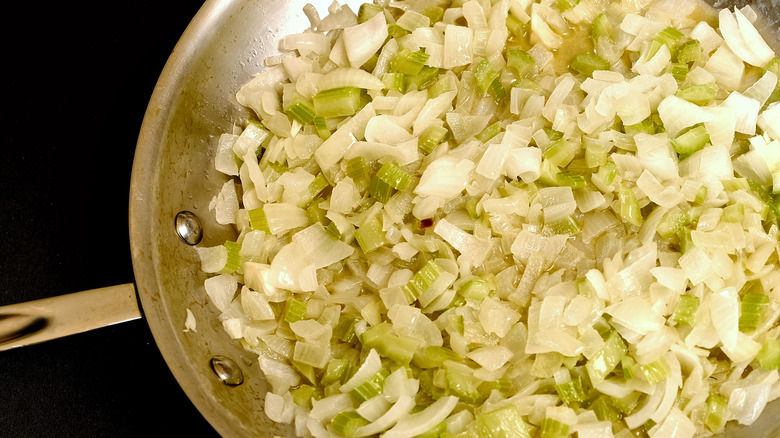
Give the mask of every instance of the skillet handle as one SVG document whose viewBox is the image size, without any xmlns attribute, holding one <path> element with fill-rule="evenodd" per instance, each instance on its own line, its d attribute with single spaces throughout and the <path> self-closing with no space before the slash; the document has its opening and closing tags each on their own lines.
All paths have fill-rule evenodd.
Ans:
<svg viewBox="0 0 780 438">
<path fill-rule="evenodd" d="M 123 322 L 141 318 L 141 313 L 136 295 L 135 287 L 133 283 L 119 285 L 95 289 L 0 307 L 0 351 L 34 344 Z"/>
</svg>

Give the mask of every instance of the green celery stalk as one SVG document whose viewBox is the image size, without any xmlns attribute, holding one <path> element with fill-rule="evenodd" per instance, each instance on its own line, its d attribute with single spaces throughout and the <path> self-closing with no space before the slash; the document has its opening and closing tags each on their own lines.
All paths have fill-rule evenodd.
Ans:
<svg viewBox="0 0 780 438">
<path fill-rule="evenodd" d="M 362 23 L 369 20 L 379 13 L 383 13 L 384 9 L 380 6 L 372 3 L 364 3 L 359 7 L 358 14 L 358 23 Z"/>
<path fill-rule="evenodd" d="M 397 53 L 390 63 L 390 72 L 397 72 L 412 76 L 418 75 L 423 68 L 425 63 L 429 57 L 429 55 L 422 51 L 413 51 L 407 48 L 404 48 Z"/>
<path fill-rule="evenodd" d="M 427 89 L 433 85 L 437 80 L 439 72 L 439 68 L 436 67 L 424 66 L 419 73 L 409 78 L 408 83 L 409 83 L 408 87 L 413 88 L 418 90 L 422 90 Z"/>
<path fill-rule="evenodd" d="M 589 377 L 592 383 L 596 383 L 601 382 L 607 375 L 613 371 L 627 351 L 627 347 L 618 333 L 613 331 L 607 339 L 604 345 L 585 365 Z"/>
<path fill-rule="evenodd" d="M 571 63 L 570 67 L 575 71 L 589 77 L 592 76 L 593 72 L 597 70 L 609 70 L 610 66 L 609 62 L 597 54 L 591 53 L 586 53 L 577 55 Z"/>
<path fill-rule="evenodd" d="M 419 151 L 425 154 L 429 154 L 445 140 L 449 131 L 444 126 L 436 125 L 431 125 L 420 134 L 418 142 L 418 147 Z"/>
<path fill-rule="evenodd" d="M 691 295 L 681 295 L 676 309 L 673 315 L 673 320 L 679 324 L 685 324 L 691 326 L 695 325 L 695 318 L 700 302 L 698 297 Z"/>
<path fill-rule="evenodd" d="M 361 89 L 354 87 L 341 87 L 332 89 L 324 90 L 313 97 L 314 108 L 316 115 L 324 118 L 348 116 L 355 114 L 360 106 L 361 98 Z"/>
<path fill-rule="evenodd" d="M 510 437 L 517 438 L 531 438 L 531 427 L 525 423 L 515 405 L 510 404 L 506 406 L 492 411 L 479 413 L 476 417 L 478 432 L 480 438 L 506 438 Z"/>
<path fill-rule="evenodd" d="M 286 302 L 286 308 L 284 314 L 284 320 L 289 323 L 300 321 L 304 319 L 306 314 L 307 308 L 307 304 L 304 302 L 296 299 L 292 299 Z"/>
<path fill-rule="evenodd" d="M 679 90 L 674 95 L 678 97 L 700 106 L 706 105 L 716 98 L 718 90 L 718 85 L 716 83 L 692 85 Z"/>
<path fill-rule="evenodd" d="M 363 223 L 355 232 L 354 236 L 360 247 L 364 253 L 369 253 L 384 245 L 386 243 L 385 234 L 382 229 L 382 225 L 378 217 L 374 216 Z"/>
<path fill-rule="evenodd" d="M 542 438 L 561 438 L 565 437 L 569 435 L 569 425 L 561 422 L 553 418 L 545 417 L 542 422 L 541 435 Z"/>
<path fill-rule="evenodd" d="M 618 196 L 620 203 L 620 215 L 624 221 L 638 227 L 642 224 L 643 220 L 640 207 L 633 191 L 628 187 L 621 184 Z"/>
<path fill-rule="evenodd" d="M 302 192 L 298 203 L 298 207 L 303 208 L 307 208 L 310 203 L 326 189 L 329 185 L 327 180 L 322 173 L 318 173 L 314 180 L 310 184 L 305 191 Z"/>
<path fill-rule="evenodd" d="M 263 231 L 270 234 L 270 229 L 263 208 L 259 207 L 260 208 L 248 210 L 248 214 L 251 227 L 255 230 Z"/>
<path fill-rule="evenodd" d="M 707 411 L 705 419 L 705 424 L 711 431 L 716 433 L 721 431 L 728 419 L 727 415 L 728 411 L 728 400 L 718 394 L 711 394 L 707 399 Z"/>
<path fill-rule="evenodd" d="M 321 116 L 316 116 L 313 120 L 313 124 L 319 137 L 323 140 L 327 140 L 330 136 L 332 134 L 330 130 L 327 125 L 326 119 Z"/>
<path fill-rule="evenodd" d="M 601 37 L 607 37 L 611 40 L 614 40 L 614 27 L 607 17 L 604 13 L 600 13 L 600 14 L 596 16 L 592 23 L 591 28 L 591 36 L 595 42 Z"/>
<path fill-rule="evenodd" d="M 427 290 L 443 271 L 434 260 L 429 260 L 420 270 L 416 272 L 408 282 L 402 288 L 403 291 L 410 303 L 414 302 L 421 294 Z"/>
<path fill-rule="evenodd" d="M 228 255 L 226 263 L 224 267 L 220 272 L 224 274 L 229 274 L 234 272 L 240 268 L 241 264 L 241 259 L 240 254 L 241 246 L 239 243 L 231 241 L 227 241 L 223 244 L 227 249 L 227 253 Z"/>
<path fill-rule="evenodd" d="M 474 75 L 475 82 L 480 93 L 483 94 L 487 92 L 492 82 L 499 77 L 499 73 L 495 70 L 490 62 L 487 59 L 483 59 L 477 63 Z"/>
<path fill-rule="evenodd" d="M 679 82 L 683 82 L 686 80 L 689 70 L 687 64 L 683 63 L 671 63 L 671 72 L 673 77 Z"/>
<path fill-rule="evenodd" d="M 535 60 L 531 55 L 524 51 L 519 49 L 511 49 L 507 51 L 507 67 L 514 68 L 519 77 L 525 77 L 533 68 L 535 64 Z"/>
<path fill-rule="evenodd" d="M 744 295 L 741 302 L 741 313 L 739 319 L 739 330 L 742 332 L 748 332 L 755 331 L 762 320 L 770 303 L 770 300 L 768 296 L 762 293 L 755 293 L 751 292 Z"/>
<path fill-rule="evenodd" d="M 693 62 L 699 61 L 702 56 L 702 51 L 701 46 L 699 41 L 695 39 L 692 39 L 678 46 L 675 56 L 677 62 L 687 64 Z"/>
<path fill-rule="evenodd" d="M 315 108 L 304 98 L 296 93 L 291 104 L 285 111 L 285 113 L 303 125 L 308 124 L 313 122 L 316 115 Z"/>
<path fill-rule="evenodd" d="M 357 430 L 361 427 L 368 425 L 369 421 L 362 417 L 355 411 L 347 411 L 337 414 L 331 421 L 331 427 L 334 432 L 342 436 L 350 438 L 355 436 Z"/>
<path fill-rule="evenodd" d="M 423 10 L 422 14 L 426 16 L 430 19 L 431 27 L 437 22 L 441 20 L 444 14 L 444 10 L 441 6 L 432 5 L 427 7 Z"/>
<path fill-rule="evenodd" d="M 745 212 L 744 204 L 733 204 L 723 208 L 723 212 L 721 218 L 722 221 L 728 223 L 741 223 L 743 220 Z"/>
<path fill-rule="evenodd" d="M 706 128 L 702 125 L 697 125 L 674 138 L 671 142 L 673 148 L 680 156 L 687 156 L 703 148 L 709 142 L 710 138 Z"/>
<path fill-rule="evenodd" d="M 525 24 L 511 13 L 509 13 L 506 18 L 505 23 L 510 34 L 510 36 L 513 36 L 517 38 L 524 38 L 527 33 L 527 28 Z"/>
<path fill-rule="evenodd" d="M 402 73 L 392 72 L 383 74 L 382 80 L 384 87 L 389 90 L 395 90 L 402 93 L 406 90 L 406 85 L 407 77 Z"/>
<path fill-rule="evenodd" d="M 380 394 L 383 390 L 385 379 L 389 375 L 389 371 L 386 368 L 382 368 L 379 372 L 356 387 L 350 393 L 357 402 L 361 403 L 374 397 Z"/>
<path fill-rule="evenodd" d="M 483 143 L 485 143 L 497 135 L 501 132 L 501 126 L 500 122 L 495 122 L 484 129 L 480 133 L 475 136 L 476 139 Z"/>
<path fill-rule="evenodd" d="M 757 361 L 761 367 L 767 370 L 774 370 L 780 368 L 780 342 L 778 339 L 766 338 L 763 343 L 761 349 L 757 355 Z"/>
</svg>

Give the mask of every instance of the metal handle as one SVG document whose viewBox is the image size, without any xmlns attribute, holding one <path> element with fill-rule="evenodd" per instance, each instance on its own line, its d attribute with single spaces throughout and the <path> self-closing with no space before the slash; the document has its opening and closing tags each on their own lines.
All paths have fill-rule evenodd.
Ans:
<svg viewBox="0 0 780 438">
<path fill-rule="evenodd" d="M 141 312 L 139 307 L 134 284 L 130 283 L 95 289 L 27 302 L 9 305 L 0 307 L 0 351 L 34 344 L 131 320 L 141 318 Z"/>
</svg>

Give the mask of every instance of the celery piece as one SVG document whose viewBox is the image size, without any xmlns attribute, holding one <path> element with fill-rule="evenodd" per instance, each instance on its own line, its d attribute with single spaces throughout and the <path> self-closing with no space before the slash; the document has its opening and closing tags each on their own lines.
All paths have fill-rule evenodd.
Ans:
<svg viewBox="0 0 780 438">
<path fill-rule="evenodd" d="M 248 214 L 251 227 L 255 230 L 263 231 L 270 234 L 270 229 L 263 208 L 259 206 L 259 208 L 248 210 Z"/>
<path fill-rule="evenodd" d="M 316 116 L 313 120 L 313 124 L 315 128 L 317 134 L 322 140 L 326 140 L 330 137 L 331 133 L 330 129 L 328 128 L 327 123 L 325 118 L 321 116 Z"/>
<path fill-rule="evenodd" d="M 692 39 L 678 46 L 675 56 L 677 62 L 687 64 L 693 62 L 699 61 L 702 56 L 702 51 L 701 46 L 699 41 L 695 39 Z"/>
<path fill-rule="evenodd" d="M 431 99 L 435 98 L 448 91 L 456 90 L 453 85 L 448 76 L 440 76 L 428 89 L 428 98 Z"/>
<path fill-rule="evenodd" d="M 478 432 L 480 438 L 505 438 L 509 437 L 518 438 L 531 438 L 531 428 L 528 424 L 524 422 L 516 406 L 511 403 L 501 408 L 488 412 L 484 412 L 477 414 L 476 419 Z"/>
<path fill-rule="evenodd" d="M 412 363 L 421 368 L 441 368 L 446 361 L 462 362 L 463 360 L 460 355 L 449 349 L 441 346 L 431 345 L 417 351 L 414 356 Z"/>
<path fill-rule="evenodd" d="M 675 96 L 700 106 L 706 105 L 716 98 L 718 90 L 718 86 L 715 82 L 706 84 L 692 85 L 679 90 L 675 94 Z"/>
<path fill-rule="evenodd" d="M 770 300 L 768 296 L 762 293 L 751 293 L 753 292 L 743 295 L 741 303 L 741 313 L 739 319 L 739 330 L 742 332 L 748 332 L 755 331 L 762 320 L 770 303 Z"/>
<path fill-rule="evenodd" d="M 595 413 L 599 421 L 617 422 L 621 417 L 621 411 L 611 403 L 611 397 L 605 395 L 601 395 L 590 404 L 589 409 Z"/>
<path fill-rule="evenodd" d="M 628 135 L 633 138 L 636 134 L 643 133 L 652 135 L 656 133 L 656 128 L 651 118 L 647 118 L 641 122 L 631 125 L 624 125 L 624 132 Z"/>
<path fill-rule="evenodd" d="M 342 314 L 339 318 L 339 321 L 333 329 L 333 338 L 339 340 L 343 342 L 354 343 L 357 339 L 356 332 L 355 334 L 354 328 L 356 321 L 354 318 L 348 317 Z"/>
<path fill-rule="evenodd" d="M 423 15 L 427 16 L 430 20 L 431 27 L 437 22 L 441 20 L 444 14 L 444 10 L 441 6 L 432 5 L 425 8 L 422 12 Z"/>
<path fill-rule="evenodd" d="M 656 34 L 652 42 L 649 50 L 647 54 L 647 59 L 651 58 L 655 55 L 662 45 L 666 45 L 672 51 L 684 36 L 682 32 L 672 27 L 667 27 Z"/>
<path fill-rule="evenodd" d="M 395 189 L 403 191 L 408 187 L 411 181 L 411 176 L 392 161 L 384 163 L 375 176 Z"/>
<path fill-rule="evenodd" d="M 414 302 L 421 294 L 427 290 L 443 271 L 441 267 L 433 260 L 429 260 L 420 270 L 416 272 L 406 284 L 402 288 L 403 291 L 410 303 Z"/>
<path fill-rule="evenodd" d="M 567 234 L 573 236 L 578 235 L 581 231 L 580 227 L 575 218 L 571 215 L 568 216 L 552 223 L 545 223 L 542 234 L 546 236 L 553 235 L 562 235 Z M 565 172 L 561 172 L 558 176 L 559 179 L 564 176 L 578 176 L 582 178 L 581 175 L 572 174 L 568 174 Z M 582 187 L 572 187 L 575 188 L 584 188 L 584 177 Z"/>
<path fill-rule="evenodd" d="M 569 425 L 552 418 L 547 417 L 542 420 L 541 435 L 542 438 L 561 438 L 565 437 L 569 435 Z"/>
<path fill-rule="evenodd" d="M 547 146 L 542 152 L 542 156 L 552 164 L 556 166 L 566 167 L 576 155 L 579 149 L 577 143 L 562 138 Z"/>
<path fill-rule="evenodd" d="M 596 141 L 590 137 L 583 135 L 582 137 L 583 145 L 585 149 L 585 163 L 588 168 L 595 168 L 606 164 L 611 146 L 609 143 Z"/>
<path fill-rule="evenodd" d="M 580 0 L 556 0 L 555 4 L 557 9 L 562 12 L 572 8 L 578 4 Z"/>
<path fill-rule="evenodd" d="M 339 240 L 343 240 L 344 236 L 339 228 L 336 224 L 335 222 L 330 222 L 325 228 L 333 237 Z"/>
<path fill-rule="evenodd" d="M 382 228 L 382 225 L 378 217 L 375 216 L 365 221 L 360 227 L 358 227 L 354 234 L 356 240 L 364 253 L 369 253 L 384 245 L 386 243 L 385 234 Z"/>
<path fill-rule="evenodd" d="M 504 99 L 508 94 L 499 77 L 498 77 L 492 81 L 488 90 L 488 93 L 492 95 L 497 101 Z"/>
<path fill-rule="evenodd" d="M 683 63 L 671 63 L 671 74 L 678 82 L 682 82 L 686 80 L 689 70 L 687 64 Z"/>
<path fill-rule="evenodd" d="M 241 259 L 240 254 L 241 246 L 239 243 L 231 241 L 227 241 L 223 244 L 227 250 L 227 254 L 228 254 L 226 263 L 224 267 L 220 272 L 224 274 L 229 274 L 234 272 L 240 268 L 241 264 Z"/>
<path fill-rule="evenodd" d="M 357 386 L 357 387 L 350 391 L 350 393 L 357 402 L 361 403 L 378 395 L 382 392 L 385 380 L 389 373 L 387 369 L 383 368 L 373 376 L 367 379 Z"/>
<path fill-rule="evenodd" d="M 669 371 L 668 367 L 662 359 L 659 359 L 647 364 L 639 365 L 639 370 L 642 376 L 648 383 L 653 384 L 657 383 L 667 378 Z"/>
<path fill-rule="evenodd" d="M 382 78 L 382 81 L 385 88 L 389 90 L 395 90 L 402 93 L 406 90 L 406 80 L 407 76 L 402 73 L 392 73 L 385 73 Z"/>
<path fill-rule="evenodd" d="M 420 135 L 418 141 L 418 150 L 425 154 L 429 154 L 444 141 L 448 133 L 448 129 L 443 126 L 437 125 L 431 125 L 424 130 Z"/>
<path fill-rule="evenodd" d="M 295 299 L 291 299 L 285 304 L 284 320 L 289 323 L 300 321 L 304 319 L 306 314 L 307 309 L 307 305 L 305 302 Z"/>
<path fill-rule="evenodd" d="M 332 419 L 330 424 L 333 431 L 340 436 L 349 437 L 354 437 L 358 429 L 369 424 L 370 422 L 361 416 L 355 411 L 346 411 L 338 414 Z"/>
<path fill-rule="evenodd" d="M 605 343 L 599 351 L 589 359 L 585 366 L 590 379 L 594 384 L 603 381 L 606 376 L 613 371 L 627 351 L 627 347 L 618 333 L 614 331 L 609 336 Z"/>
<path fill-rule="evenodd" d="M 780 81 L 780 58 L 776 57 L 773 57 L 763 68 L 764 72 L 769 71 L 775 74 L 779 79 Z"/>
<path fill-rule="evenodd" d="M 447 428 L 447 421 L 443 421 L 438 424 L 429 430 L 421 434 L 417 435 L 411 438 L 438 438 L 442 436 L 446 432 Z"/>
<path fill-rule="evenodd" d="M 476 139 L 483 143 L 485 143 L 497 135 L 501 132 L 501 126 L 500 122 L 496 122 L 488 126 L 475 136 Z"/>
<path fill-rule="evenodd" d="M 499 73 L 495 70 L 490 62 L 486 59 L 483 59 L 477 63 L 474 74 L 474 79 L 478 89 L 481 94 L 486 93 L 493 81 L 499 77 Z"/>
<path fill-rule="evenodd" d="M 609 62 L 597 54 L 591 53 L 585 53 L 583 54 L 577 55 L 571 63 L 570 67 L 575 71 L 584 75 L 590 77 L 595 70 L 609 70 L 610 66 Z"/>
<path fill-rule="evenodd" d="M 621 398 L 614 397 L 610 397 L 610 404 L 614 407 L 621 413 L 625 415 L 631 414 L 638 405 L 641 392 L 635 391 Z"/>
<path fill-rule="evenodd" d="M 322 173 L 318 173 L 314 180 L 313 180 L 305 190 L 301 192 L 298 204 L 297 205 L 301 208 L 305 208 L 318 196 L 329 186 L 328 181 Z"/>
<path fill-rule="evenodd" d="M 358 23 L 362 23 L 369 20 L 378 14 L 384 12 L 384 10 L 381 6 L 371 3 L 364 3 L 360 5 L 357 15 Z"/>
<path fill-rule="evenodd" d="M 700 300 L 698 297 L 691 295 L 681 295 L 679 299 L 677 307 L 673 315 L 673 320 L 679 324 L 685 324 L 691 326 L 695 325 L 695 317 L 700 304 Z"/>
<path fill-rule="evenodd" d="M 491 292 L 496 290 L 495 285 L 491 282 L 483 278 L 474 276 L 466 281 L 458 288 L 457 293 L 467 299 L 477 301 L 481 301 L 487 297 Z"/>
<path fill-rule="evenodd" d="M 525 77 L 533 68 L 535 64 L 535 60 L 531 55 L 524 51 L 519 49 L 511 49 L 507 51 L 507 67 L 514 68 L 519 77 Z"/>
<path fill-rule="evenodd" d="M 388 31 L 389 37 L 397 40 L 409 34 L 410 32 L 397 25 L 396 23 L 389 23 L 388 26 Z"/>
<path fill-rule="evenodd" d="M 371 180 L 368 190 L 370 195 L 380 202 L 386 204 L 392 196 L 394 192 L 393 187 L 388 183 L 382 180 L 382 179 L 375 175 Z"/>
<path fill-rule="evenodd" d="M 316 372 L 313 366 L 309 364 L 301 362 L 297 360 L 292 360 L 291 363 L 301 376 L 305 378 L 311 385 L 317 386 L 317 377 Z M 296 342 L 296 354 L 300 354 L 297 349 L 302 348 L 305 353 L 301 354 L 305 357 L 307 355 L 312 356 L 316 356 L 315 360 L 319 360 L 321 352 L 319 348 L 315 347 L 315 349 L 310 348 L 310 344 L 306 342 Z"/>
<path fill-rule="evenodd" d="M 320 382 L 322 386 L 327 386 L 335 382 L 338 382 L 342 384 L 346 382 L 351 370 L 352 365 L 351 362 L 343 358 L 333 358 L 328 363 Z"/>
<path fill-rule="evenodd" d="M 390 63 L 390 72 L 397 72 L 412 76 L 418 75 L 423 68 L 425 63 L 430 56 L 421 50 L 413 51 L 408 48 L 404 48 L 397 53 Z"/>
<path fill-rule="evenodd" d="M 692 128 L 680 134 L 675 138 L 671 140 L 671 144 L 676 153 L 682 156 L 688 156 L 704 147 L 710 140 L 709 135 L 704 125 L 697 125 Z"/>
<path fill-rule="evenodd" d="M 627 380 L 631 380 L 634 376 L 634 368 L 636 365 L 636 361 L 628 355 L 621 358 L 621 366 L 623 377 Z"/>
<path fill-rule="evenodd" d="M 453 366 L 447 362 L 444 366 L 447 388 L 451 394 L 456 396 L 462 401 L 466 403 L 477 404 L 482 400 L 482 396 L 477 387 L 476 379 L 472 377 L 473 372 L 466 372 L 458 367 Z"/>
<path fill-rule="evenodd" d="M 601 13 L 594 18 L 591 27 L 591 36 L 595 42 L 601 37 L 606 37 L 612 40 L 614 39 L 614 27 L 607 17 L 604 13 Z"/>
<path fill-rule="evenodd" d="M 306 124 L 312 123 L 316 115 L 315 110 L 309 102 L 303 97 L 296 93 L 290 106 L 286 107 L 285 113 L 300 123 L 305 125 Z"/>
<path fill-rule="evenodd" d="M 361 156 L 356 156 L 346 161 L 345 170 L 346 175 L 351 178 L 357 184 L 367 184 L 370 178 L 369 169 L 363 157 Z"/>
<path fill-rule="evenodd" d="M 439 68 L 436 67 L 424 66 L 419 73 L 408 78 L 408 88 L 413 89 L 422 90 L 427 89 L 435 83 L 438 77 L 439 72 Z"/>
<path fill-rule="evenodd" d="M 365 349 L 374 349 L 383 357 L 389 358 L 400 364 L 409 364 L 412 360 L 419 345 L 419 341 L 410 337 L 398 336 L 394 334 L 389 323 L 383 322 L 367 330 L 360 336 L 360 340 Z"/>
<path fill-rule="evenodd" d="M 707 428 L 716 433 L 721 431 L 728 419 L 727 413 L 728 409 L 728 400 L 719 394 L 710 394 L 707 400 L 707 410 L 705 420 L 704 422 Z"/>
<path fill-rule="evenodd" d="M 514 394 L 514 387 L 510 379 L 503 378 L 497 380 L 485 381 L 480 384 L 478 388 L 479 391 L 484 394 L 490 394 L 494 390 L 498 391 L 505 396 L 509 397 Z"/>
<path fill-rule="evenodd" d="M 317 115 L 325 118 L 355 115 L 360 105 L 361 97 L 361 89 L 354 87 L 341 87 L 321 91 L 313 97 L 314 109 Z"/>
<path fill-rule="evenodd" d="M 581 402 L 586 400 L 586 394 L 584 390 L 579 376 L 576 377 L 572 376 L 572 379 L 566 383 L 554 385 L 555 390 L 563 402 L 567 404 L 577 402 Z"/>
<path fill-rule="evenodd" d="M 687 228 L 683 228 L 677 233 L 678 241 L 679 239 L 678 245 L 680 249 L 680 252 L 684 254 L 688 252 L 688 250 L 694 248 L 694 246 L 691 235 L 691 229 Z"/>
<path fill-rule="evenodd" d="M 764 341 L 761 349 L 757 355 L 756 359 L 761 367 L 767 370 L 774 370 L 780 368 L 780 343 L 779 339 L 767 338 Z"/>
<path fill-rule="evenodd" d="M 306 216 L 308 221 L 312 224 L 317 223 L 326 224 L 328 220 L 326 216 L 327 212 L 320 207 L 318 203 L 310 203 L 306 210 Z"/>
<path fill-rule="evenodd" d="M 509 13 L 506 18 L 505 23 L 510 34 L 515 37 L 520 38 L 524 38 L 527 33 L 527 28 L 525 24 L 511 13 Z"/>
<path fill-rule="evenodd" d="M 620 203 L 620 217 L 626 222 L 638 227 L 642 224 L 643 220 L 642 214 L 637 200 L 632 189 L 622 184 L 621 184 L 618 196 Z"/>
<path fill-rule="evenodd" d="M 723 208 L 723 212 L 721 218 L 722 221 L 728 223 L 742 223 L 744 217 L 745 211 L 744 204 L 733 204 Z"/>
<path fill-rule="evenodd" d="M 684 212 L 678 209 L 674 210 L 671 210 L 664 215 L 656 227 L 656 232 L 663 238 L 668 239 L 673 237 L 687 225 L 690 223 L 688 215 Z"/>
<path fill-rule="evenodd" d="M 295 404 L 301 407 L 311 409 L 311 400 L 314 399 L 316 390 L 314 386 L 303 384 L 298 387 L 290 391 L 293 398 Z"/>
</svg>

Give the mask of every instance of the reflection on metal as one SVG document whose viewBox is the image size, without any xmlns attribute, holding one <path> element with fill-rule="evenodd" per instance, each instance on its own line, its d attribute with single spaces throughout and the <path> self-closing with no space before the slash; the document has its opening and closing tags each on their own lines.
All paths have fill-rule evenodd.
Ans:
<svg viewBox="0 0 780 438">
<path fill-rule="evenodd" d="M 178 213 L 175 218 L 175 227 L 178 235 L 182 241 L 189 245 L 195 245 L 199 243 L 203 236 L 203 229 L 200 220 L 194 213 L 185 210 Z"/>
<path fill-rule="evenodd" d="M 237 363 L 231 359 L 224 356 L 214 356 L 211 360 L 211 368 L 220 380 L 225 384 L 229 386 L 237 386 L 242 384 L 244 380 L 243 373 Z"/>
</svg>

